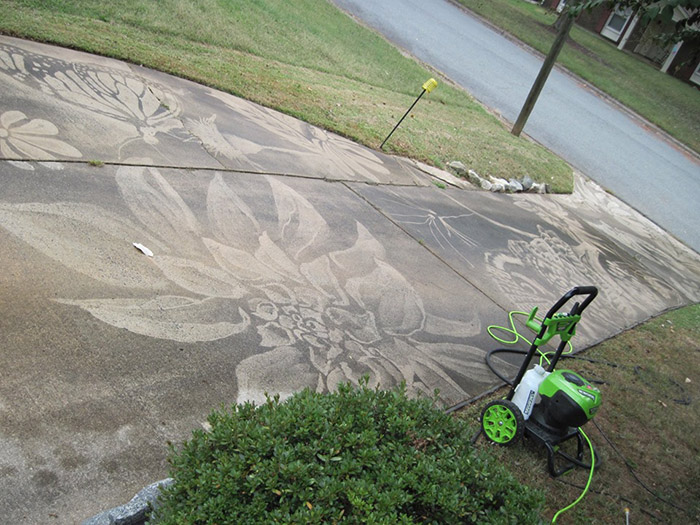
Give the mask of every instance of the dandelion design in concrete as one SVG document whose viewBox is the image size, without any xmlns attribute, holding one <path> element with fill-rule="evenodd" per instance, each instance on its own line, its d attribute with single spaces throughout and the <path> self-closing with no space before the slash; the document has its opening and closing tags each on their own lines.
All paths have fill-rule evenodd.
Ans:
<svg viewBox="0 0 700 525">
<path fill-rule="evenodd" d="M 573 286 L 593 284 L 601 290 L 593 308 L 587 313 L 589 334 L 598 337 L 620 325 L 626 326 L 646 319 L 650 311 L 656 311 L 700 297 L 700 264 L 697 256 L 635 212 L 614 199 L 601 199 L 600 189 L 581 179 L 574 196 L 550 197 L 474 195 L 470 193 L 420 192 L 412 189 L 360 188 L 360 192 L 414 236 L 441 256 L 468 280 L 506 307 L 526 309 L 547 307 Z"/>
<path fill-rule="evenodd" d="M 411 230 L 418 230 L 423 234 L 420 239 L 421 244 L 427 241 L 442 253 L 446 253 L 459 260 L 460 264 L 473 270 L 474 266 L 467 254 L 480 246 L 467 231 L 463 231 L 459 226 L 459 222 L 474 216 L 473 210 L 463 209 L 463 213 L 449 214 L 442 214 L 430 206 L 430 202 L 419 198 L 413 198 L 393 192 L 389 192 L 376 200 L 383 206 L 391 210 L 391 217 L 398 223 Z"/>
</svg>

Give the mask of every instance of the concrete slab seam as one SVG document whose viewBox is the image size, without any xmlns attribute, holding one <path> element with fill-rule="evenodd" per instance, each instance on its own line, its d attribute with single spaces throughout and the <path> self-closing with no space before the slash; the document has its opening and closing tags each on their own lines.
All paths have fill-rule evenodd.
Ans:
<svg viewBox="0 0 700 525">
<path fill-rule="evenodd" d="M 159 164 L 140 164 L 124 162 L 114 162 L 106 161 L 101 163 L 100 166 L 136 167 L 144 168 L 165 169 L 179 171 L 196 171 L 230 173 L 234 174 L 257 175 L 276 177 L 281 177 L 317 181 L 321 181 L 331 183 L 353 183 L 371 186 L 412 187 L 417 187 L 416 183 L 386 182 L 378 182 L 367 180 L 341 179 L 325 177 L 322 178 L 306 175 L 268 171 L 257 171 L 233 168 L 222 167 L 196 166 L 179 166 Z M 63 159 L 59 161 L 53 160 L 27 159 L 25 158 L 1 158 L 0 163 L 22 162 L 27 163 L 33 162 L 44 163 L 54 163 L 80 165 L 91 165 L 91 161 Z M 456 190 L 462 188 L 455 186 Z"/>
<path fill-rule="evenodd" d="M 176 120 L 182 124 L 182 129 L 184 129 L 188 135 L 200 145 L 202 150 L 216 163 L 224 169 L 224 165 L 216 158 L 216 156 L 209 151 L 202 142 L 200 138 L 193 134 L 187 127 L 181 116 L 176 116 Z M 163 102 L 151 88 L 149 80 L 143 75 L 139 71 L 135 64 L 127 63 L 127 66 L 132 73 L 142 82 L 157 99 Z"/>
<path fill-rule="evenodd" d="M 389 215 L 363 195 L 360 194 L 346 183 L 343 183 L 351 192 L 374 209 L 391 223 L 398 228 L 412 240 L 417 242 L 427 251 L 453 272 L 476 290 L 505 313 L 509 310 L 501 305 L 476 284 L 472 282 L 435 251 L 426 244 L 421 243 L 419 239 L 417 239 L 406 229 Z"/>
</svg>

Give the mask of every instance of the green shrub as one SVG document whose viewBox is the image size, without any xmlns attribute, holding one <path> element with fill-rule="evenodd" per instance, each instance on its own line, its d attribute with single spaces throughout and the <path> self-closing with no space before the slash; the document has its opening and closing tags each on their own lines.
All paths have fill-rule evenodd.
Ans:
<svg viewBox="0 0 700 525">
<path fill-rule="evenodd" d="M 469 443 L 471 433 L 464 421 L 451 417 L 435 407 L 430 399 L 409 400 L 403 387 L 389 391 L 371 390 L 364 381 L 357 389 L 345 384 L 332 394 L 319 394 L 306 390 L 281 403 L 275 398 L 258 407 L 248 404 L 213 412 L 209 417 L 211 431 L 196 430 L 180 450 L 171 449 L 171 469 L 175 484 L 163 493 L 156 524 L 337 523 L 531 523 L 537 523 L 543 500 L 541 494 L 518 484 L 506 470 L 475 451 Z"/>
</svg>

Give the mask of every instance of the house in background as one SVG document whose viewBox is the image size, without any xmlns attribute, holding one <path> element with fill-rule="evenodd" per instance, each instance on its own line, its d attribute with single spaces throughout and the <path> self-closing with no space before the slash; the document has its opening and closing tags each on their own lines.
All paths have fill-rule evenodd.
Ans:
<svg viewBox="0 0 700 525">
<path fill-rule="evenodd" d="M 661 71 L 672 75 L 680 79 L 700 86 L 700 45 L 681 42 L 665 44 L 658 39 L 658 35 L 674 31 L 674 25 L 670 22 L 653 21 L 646 25 L 641 24 L 638 14 L 632 9 L 597 7 L 589 11 L 584 11 L 577 20 L 578 25 L 597 33 L 615 43 L 619 49 L 629 51 L 644 57 L 657 66 Z M 544 6 L 560 12 L 566 4 L 566 0 L 541 0 Z M 676 7 L 673 22 L 689 17 L 688 12 L 683 7 Z"/>
</svg>

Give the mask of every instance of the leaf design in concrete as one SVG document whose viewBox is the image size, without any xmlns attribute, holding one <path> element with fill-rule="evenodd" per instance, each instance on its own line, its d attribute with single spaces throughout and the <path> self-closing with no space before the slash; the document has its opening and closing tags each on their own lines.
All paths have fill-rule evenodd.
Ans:
<svg viewBox="0 0 700 525">
<path fill-rule="evenodd" d="M 260 209 L 218 173 L 208 182 L 205 212 L 198 215 L 157 168 L 122 166 L 114 177 L 129 214 L 122 218 L 96 206 L 78 203 L 53 203 L 3 204 L 0 208 L 0 224 L 38 250 L 71 269 L 121 290 L 116 296 L 58 299 L 63 304 L 79 307 L 104 322 L 140 335 L 189 343 L 230 339 L 232 352 L 238 348 L 237 336 L 255 340 L 260 353 L 242 359 L 236 370 L 240 400 L 263 401 L 265 392 L 288 394 L 309 386 L 322 391 L 335 388 L 339 382 L 356 381 L 368 373 L 372 384 L 388 387 L 404 380 L 410 389 L 430 394 L 438 387 L 448 399 L 462 399 L 466 393 L 453 377 L 460 376 L 484 383 L 493 379 L 481 361 L 482 352 L 465 345 L 449 343 L 479 334 L 480 326 L 476 316 L 470 324 L 427 313 L 423 300 L 408 280 L 388 262 L 384 247 L 361 222 L 354 222 L 354 235 L 339 248 L 325 219 L 305 197 L 277 178 L 264 178 L 274 209 Z M 155 254 L 147 259 L 131 246 L 134 240 L 145 243 Z"/>
<path fill-rule="evenodd" d="M 283 114 L 212 90 L 210 96 L 221 101 L 236 114 L 236 122 L 241 122 L 243 127 L 261 131 L 263 136 L 275 136 L 279 144 L 258 143 L 251 139 L 220 131 L 214 114 L 207 118 L 187 119 L 187 128 L 199 138 L 207 149 L 215 155 L 220 155 L 240 163 L 240 167 L 257 168 L 266 154 L 283 156 L 295 170 L 325 178 L 356 180 L 357 179 L 378 182 L 391 174 L 380 157 L 370 150 L 359 146 L 346 139 Z"/>
</svg>

